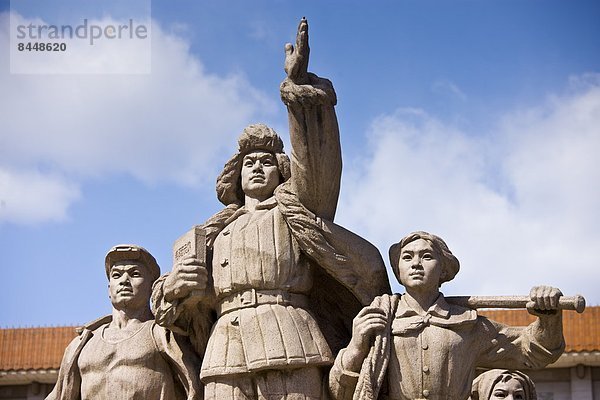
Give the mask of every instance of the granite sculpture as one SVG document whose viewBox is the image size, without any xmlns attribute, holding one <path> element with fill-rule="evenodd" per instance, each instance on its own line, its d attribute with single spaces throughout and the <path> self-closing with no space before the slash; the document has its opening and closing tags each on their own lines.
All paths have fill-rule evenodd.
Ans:
<svg viewBox="0 0 600 400">
<path fill-rule="evenodd" d="M 527 327 L 511 327 L 495 322 L 477 314 L 476 310 L 449 303 L 438 289 L 442 283 L 452 280 L 459 270 L 459 262 L 442 239 L 426 232 L 414 232 L 390 248 L 390 261 L 395 275 L 407 292 L 402 295 L 381 295 L 358 314 L 353 323 L 353 335 L 348 347 L 339 352 L 330 374 L 330 388 L 334 399 L 355 399 L 372 400 L 380 398 L 395 399 L 465 399 L 469 396 L 476 367 L 521 369 L 526 368 L 542 368 L 557 359 L 563 351 L 562 316 L 559 304 L 561 293 L 558 289 L 544 286 L 534 287 L 530 294 L 531 303 L 527 309 L 539 318 Z"/>
<path fill-rule="evenodd" d="M 412 233 L 390 248 L 390 260 L 394 274 L 407 293 L 392 295 L 380 252 L 366 240 L 334 223 L 339 194 L 342 164 L 335 91 L 330 81 L 308 72 L 309 53 L 307 20 L 300 20 L 295 45 L 285 45 L 285 79 L 279 89 L 288 112 L 291 158 L 286 155 L 281 137 L 265 124 L 248 125 L 239 136 L 237 152 L 227 161 L 216 182 L 217 197 L 226 207 L 175 241 L 172 271 L 160 277 L 157 262 L 147 250 L 135 245 L 116 245 L 105 257 L 113 314 L 86 325 L 66 350 L 56 387 L 47 399 L 137 398 L 150 399 L 333 399 L 337 400 L 414 399 L 491 399 L 494 394 L 535 399 L 534 385 L 519 373 L 500 370 L 484 374 L 473 382 L 476 367 L 521 369 L 540 368 L 557 359 L 564 349 L 561 308 L 584 309 L 583 299 L 565 302 L 558 288 L 535 286 L 527 298 L 447 298 L 438 290 L 442 283 L 452 280 L 461 266 L 442 238 L 425 232 Z M 509 327 L 477 315 L 477 306 L 526 306 L 538 319 L 527 327 Z"/>
<path fill-rule="evenodd" d="M 515 371 L 500 369 L 492 369 L 481 374 L 473 381 L 471 397 L 468 400 L 537 400 L 537 396 L 534 383 L 528 376 L 519 371 Z"/>
<path fill-rule="evenodd" d="M 110 249 L 105 260 L 105 269 L 108 280 L 109 295 L 113 310 L 111 315 L 100 318 L 85 325 L 78 336 L 67 347 L 60 367 L 57 384 L 46 400 L 110 399 L 159 399 L 164 400 L 189 399 L 201 399 L 202 391 L 198 376 L 200 360 L 185 337 L 175 334 L 156 324 L 150 309 L 149 301 L 153 283 L 160 275 L 159 267 L 154 257 L 145 249 L 136 245 L 119 245 Z"/>
<path fill-rule="evenodd" d="M 201 374 L 206 399 L 286 398 L 327 399 L 326 375 L 338 350 L 347 344 L 351 335 L 351 322 L 354 315 L 377 295 L 390 291 L 384 264 L 378 250 L 364 239 L 333 223 L 340 189 L 341 159 L 338 125 L 335 112 L 336 95 L 331 81 L 308 72 L 308 22 L 303 18 L 299 25 L 295 46 L 286 44 L 285 70 L 288 75 L 281 85 L 281 97 L 288 110 L 291 147 L 291 159 L 283 152 L 283 141 L 274 130 L 263 124 L 253 124 L 244 129 L 238 141 L 238 150 L 226 164 L 217 181 L 217 197 L 226 207 L 202 224 L 206 237 L 206 260 L 190 257 L 176 263 L 171 273 L 161 278 L 154 287 L 153 303 L 158 322 L 167 328 L 190 335 L 197 352 L 203 355 Z M 208 317 L 216 314 L 216 321 Z"/>
</svg>

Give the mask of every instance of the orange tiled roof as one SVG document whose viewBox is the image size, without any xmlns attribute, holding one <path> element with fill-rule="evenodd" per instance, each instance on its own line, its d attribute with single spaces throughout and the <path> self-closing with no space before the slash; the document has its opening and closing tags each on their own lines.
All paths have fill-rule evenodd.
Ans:
<svg viewBox="0 0 600 400">
<path fill-rule="evenodd" d="M 45 327 L 43 328 L 28 328 L 0 329 L 0 371 L 15 370 L 44 369 L 58 369 L 65 349 L 68 344 L 76 335 L 75 327 Z"/>
<path fill-rule="evenodd" d="M 594 306 L 592 307 L 587 307 L 583 313 L 579 314 L 573 311 L 563 312 L 563 326 L 567 352 L 600 351 L 600 306 Z M 525 310 L 483 310 L 479 312 L 493 320 L 510 325 L 517 326 L 524 326 L 534 321 L 535 317 L 531 315 Z"/>
<path fill-rule="evenodd" d="M 54 327 L 50 328 L 32 328 L 0 329 L 0 371 L 15 370 L 44 369 L 55 369 L 59 368 L 64 350 L 70 341 L 76 336 L 75 327 Z M 600 351 L 600 306 L 587 307 L 584 313 L 563 312 L 564 319 L 563 324 L 566 343 L 566 352 Z M 499 322 L 516 326 L 525 326 L 536 318 L 528 314 L 526 310 L 484 310 L 480 313 Z"/>
</svg>

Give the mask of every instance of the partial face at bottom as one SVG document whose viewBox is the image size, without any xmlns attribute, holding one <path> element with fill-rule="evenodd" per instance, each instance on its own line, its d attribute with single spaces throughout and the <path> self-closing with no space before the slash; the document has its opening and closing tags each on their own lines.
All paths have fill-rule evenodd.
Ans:
<svg viewBox="0 0 600 400">
<path fill-rule="evenodd" d="M 521 382 L 514 378 L 510 378 L 507 380 L 503 379 L 495 385 L 489 400 L 494 400 L 498 399 L 505 400 L 525 400 L 525 392 L 522 386 Z"/>
</svg>

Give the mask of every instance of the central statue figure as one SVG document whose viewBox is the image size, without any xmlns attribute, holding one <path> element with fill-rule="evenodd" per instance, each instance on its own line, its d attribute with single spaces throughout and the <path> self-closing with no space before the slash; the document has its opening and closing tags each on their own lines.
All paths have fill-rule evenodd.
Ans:
<svg viewBox="0 0 600 400">
<path fill-rule="evenodd" d="M 307 20 L 301 19 L 295 46 L 286 45 L 286 78 L 281 86 L 281 97 L 287 107 L 292 148 L 291 159 L 284 153 L 282 139 L 270 128 L 261 124 L 250 125 L 240 134 L 238 151 L 226 164 L 217 181 L 218 199 L 227 206 L 204 224 L 208 253 L 207 260 L 188 259 L 175 265 L 171 273 L 161 278 L 154 287 L 153 304 L 157 320 L 160 324 L 177 332 L 189 334 L 198 352 L 203 358 L 201 373 L 206 399 L 249 399 L 268 398 L 321 399 L 327 396 L 325 378 L 338 350 L 346 346 L 351 336 L 352 318 L 377 295 L 390 291 L 383 261 L 377 249 L 365 240 L 333 223 L 339 194 L 342 163 L 337 120 L 334 109 L 336 96 L 331 82 L 307 72 L 309 52 Z M 218 320 L 210 320 L 213 313 Z"/>
</svg>

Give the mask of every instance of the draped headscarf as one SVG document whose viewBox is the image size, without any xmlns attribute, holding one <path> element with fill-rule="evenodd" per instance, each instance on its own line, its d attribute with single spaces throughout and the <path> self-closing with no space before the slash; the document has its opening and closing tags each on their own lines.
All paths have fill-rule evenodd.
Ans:
<svg viewBox="0 0 600 400">
<path fill-rule="evenodd" d="M 472 388 L 471 400 L 489 400 L 497 383 L 507 381 L 511 379 L 515 379 L 520 382 L 525 394 L 525 400 L 537 400 L 537 396 L 534 384 L 530 378 L 522 372 L 514 370 L 492 369 L 481 374 L 473 381 Z"/>
</svg>

